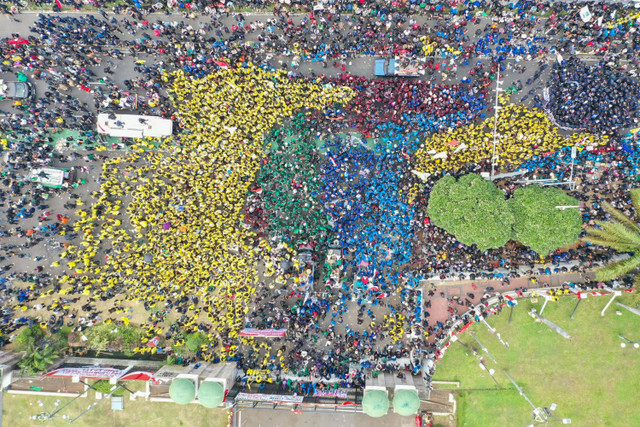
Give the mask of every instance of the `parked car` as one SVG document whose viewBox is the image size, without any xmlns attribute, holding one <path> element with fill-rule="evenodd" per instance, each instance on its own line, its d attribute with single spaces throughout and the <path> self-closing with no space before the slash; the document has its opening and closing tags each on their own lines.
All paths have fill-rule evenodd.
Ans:
<svg viewBox="0 0 640 427">
<path fill-rule="evenodd" d="M 4 99 L 27 100 L 35 98 L 36 93 L 35 88 L 33 84 L 29 82 L 17 81 L 11 81 L 5 82 L 2 80 L 0 80 L 0 97 Z"/>
</svg>

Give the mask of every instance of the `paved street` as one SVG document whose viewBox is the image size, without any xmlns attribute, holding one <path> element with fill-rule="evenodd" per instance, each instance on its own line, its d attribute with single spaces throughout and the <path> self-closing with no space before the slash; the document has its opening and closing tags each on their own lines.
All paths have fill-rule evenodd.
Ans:
<svg viewBox="0 0 640 427">
<path fill-rule="evenodd" d="M 134 71 L 135 61 L 146 61 L 150 63 L 160 60 L 161 56 L 154 57 L 144 54 L 137 55 L 125 55 L 123 59 L 119 60 L 111 58 L 110 61 L 117 65 L 116 72 L 109 77 L 119 86 L 123 85 L 124 80 L 133 78 L 138 74 Z M 0 37 L 9 37 L 14 33 L 18 33 L 22 36 L 29 35 L 29 26 L 37 19 L 38 13 L 34 12 L 24 12 L 20 17 L 20 23 L 8 23 L 8 19 L 4 16 L 0 17 L 0 24 L 4 21 L 5 25 L 0 26 Z M 337 63 L 344 63 L 347 73 L 368 77 L 373 77 L 373 71 L 374 57 L 359 55 Z M 330 59 L 325 69 L 321 62 L 302 62 L 298 70 L 302 74 L 308 75 L 312 73 L 336 76 L 342 73 L 340 67 L 334 67 Z M 522 61 L 526 68 L 526 73 L 509 73 L 503 77 L 503 88 L 509 87 L 517 80 L 524 82 L 531 77 L 538 68 L 536 61 Z M 542 95 L 543 87 L 538 84 L 514 95 L 512 99 L 517 102 L 526 96 L 525 104 L 531 104 L 534 94 Z M 289 57 L 258 54 L 257 59 L 271 57 L 266 63 L 271 67 L 280 68 L 290 64 L 293 58 Z M 90 109 L 95 111 L 90 95 L 81 91 L 74 90 L 73 95 L 83 102 L 87 103 Z M 267 14 L 245 14 L 247 22 L 264 21 L 273 15 Z M 183 21 L 195 28 L 211 20 L 204 16 L 197 19 L 186 19 Z M 480 24 L 470 24 L 468 34 L 473 41 L 477 30 L 484 28 L 485 23 L 479 20 Z M 176 19 L 163 14 L 153 14 L 148 17 L 150 22 L 157 20 L 164 22 Z M 461 61 L 457 61 L 458 69 L 458 76 L 468 75 L 469 70 L 475 63 L 466 66 L 462 65 Z M 125 32 L 117 34 L 119 38 L 126 41 L 133 40 L 140 36 L 141 32 L 134 35 Z M 423 24 L 434 25 L 436 20 L 426 18 L 422 16 L 416 16 L 416 22 Z M 47 87 L 43 81 L 36 81 L 39 96 L 43 97 Z M 90 68 L 97 76 L 104 77 L 102 66 Z M 257 31 L 246 35 L 246 41 L 253 41 L 257 36 Z M 222 22 L 228 25 L 233 24 L 234 20 L 233 14 L 230 18 L 223 18 Z M 298 22 L 302 19 L 302 15 L 292 15 L 294 22 Z M 446 64 L 451 64 L 447 58 L 434 58 Z M 101 19 L 100 13 L 86 13 Z M 537 82 L 544 82 L 547 70 Z M 85 13 L 68 13 L 68 16 L 78 16 Z M 548 61 L 555 61 L 555 55 L 550 55 Z M 7 74 L 0 74 L 0 78 L 8 78 Z M 489 60 L 483 59 L 484 64 L 489 64 Z M 436 74 L 436 82 L 442 79 Z M 0 100 L 0 112 L 3 104 Z M 490 109 L 487 114 L 492 114 Z M 126 52 L 126 48 L 121 51 Z M 533 90 L 531 94 L 527 92 Z"/>
<path fill-rule="evenodd" d="M 298 414 L 285 411 L 260 410 L 256 409 L 243 409 L 237 412 L 237 427 L 317 427 L 321 426 L 342 427 L 415 427 L 415 422 L 413 417 L 402 417 L 395 414 L 390 414 L 380 418 L 372 418 L 362 413 L 350 414 L 326 412 L 305 412 Z"/>
</svg>

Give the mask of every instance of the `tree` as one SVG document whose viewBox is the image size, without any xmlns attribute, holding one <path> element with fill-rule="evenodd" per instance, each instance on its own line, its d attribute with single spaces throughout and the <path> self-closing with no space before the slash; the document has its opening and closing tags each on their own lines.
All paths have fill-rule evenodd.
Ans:
<svg viewBox="0 0 640 427">
<path fill-rule="evenodd" d="M 507 203 L 515 219 L 513 227 L 513 238 L 541 255 L 545 255 L 550 251 L 576 242 L 582 230 L 582 218 L 578 208 L 557 209 L 557 206 L 579 206 L 579 201 L 568 195 L 562 190 L 558 188 L 544 188 L 534 185 L 516 189 L 513 197 Z"/>
<path fill-rule="evenodd" d="M 603 202 L 602 206 L 611 216 L 610 221 L 596 221 L 597 227 L 591 227 L 587 228 L 587 236 L 582 239 L 586 242 L 611 248 L 619 252 L 629 252 L 633 254 L 628 258 L 623 260 L 612 262 L 596 271 L 596 279 L 604 281 L 614 279 L 630 272 L 640 265 L 640 225 L 615 208 L 607 202 Z M 636 215 L 640 214 L 640 189 L 631 189 L 630 193 L 632 204 L 636 212 Z M 638 276 L 636 276 L 636 284 L 638 281 Z"/>
<path fill-rule="evenodd" d="M 37 345 L 40 340 L 44 337 L 44 331 L 37 325 L 33 325 L 35 326 L 28 327 L 22 330 L 15 338 L 13 342 L 13 347 L 15 351 L 25 351 Z"/>
<path fill-rule="evenodd" d="M 99 352 L 105 351 L 110 343 L 115 337 L 112 337 L 111 329 L 112 330 L 116 328 L 112 325 L 108 325 L 103 323 L 92 327 L 86 330 L 87 342 L 88 347 Z"/>
<path fill-rule="evenodd" d="M 455 236 L 457 240 L 469 246 L 475 244 L 481 250 L 502 247 L 511 237 L 514 218 L 506 203 L 503 192 L 492 183 L 476 174 L 470 174 L 462 177 L 457 180 L 451 176 L 445 176 L 436 183 L 431 191 L 427 212 L 433 224 L 444 229 Z"/>
<path fill-rule="evenodd" d="M 143 335 L 143 330 L 134 326 L 128 325 L 118 325 L 102 323 L 86 330 L 87 342 L 88 347 L 99 352 L 109 349 L 116 351 L 120 351 L 129 352 L 140 343 Z"/>
<path fill-rule="evenodd" d="M 207 342 L 204 336 L 200 332 L 196 332 L 187 335 L 185 341 L 185 346 L 190 352 L 195 353 L 199 350 L 201 345 L 205 344 Z"/>
<path fill-rule="evenodd" d="M 53 364 L 55 359 L 58 355 L 54 348 L 48 345 L 47 345 L 42 348 L 38 348 L 33 346 L 30 346 L 26 353 L 18 364 L 22 371 L 30 375 L 34 375 L 38 373 L 46 370 L 49 366 Z"/>
</svg>

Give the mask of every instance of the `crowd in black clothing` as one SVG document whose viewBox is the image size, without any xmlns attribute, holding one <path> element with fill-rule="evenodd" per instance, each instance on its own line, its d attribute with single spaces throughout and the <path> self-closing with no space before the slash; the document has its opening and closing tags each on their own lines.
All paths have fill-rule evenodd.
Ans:
<svg viewBox="0 0 640 427">
<path fill-rule="evenodd" d="M 619 128 L 624 128 L 633 124 L 638 115 L 638 99 L 640 95 L 640 83 L 618 67 L 604 63 L 593 65 L 587 65 L 575 57 L 570 57 L 565 61 L 555 62 L 551 76 L 550 87 L 551 98 L 547 107 L 559 124 L 574 129 L 585 129 L 589 131 L 598 133 L 614 131 Z"/>
</svg>

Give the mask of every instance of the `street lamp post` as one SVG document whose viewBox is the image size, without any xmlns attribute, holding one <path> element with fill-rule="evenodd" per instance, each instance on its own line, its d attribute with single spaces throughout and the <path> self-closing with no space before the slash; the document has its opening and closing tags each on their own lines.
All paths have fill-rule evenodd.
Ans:
<svg viewBox="0 0 640 427">
<path fill-rule="evenodd" d="M 625 341 L 633 345 L 634 348 L 640 348 L 640 343 L 632 341 L 621 334 L 620 334 L 617 336 Z M 626 343 L 622 341 L 621 346 L 622 348 L 626 347 Z"/>
<path fill-rule="evenodd" d="M 492 360 L 497 364 L 497 361 L 484 345 L 480 342 L 473 332 L 469 332 L 470 336 L 472 336 L 477 343 L 479 344 L 483 351 L 485 351 Z"/>
<path fill-rule="evenodd" d="M 524 391 L 515 381 L 508 373 L 506 370 L 502 370 L 508 378 L 513 384 L 516 388 L 521 396 L 530 404 L 533 409 L 533 415 L 535 421 L 542 422 L 546 421 L 548 417 L 548 413 L 542 408 L 536 406 L 525 393 Z"/>
<path fill-rule="evenodd" d="M 569 183 L 569 187 L 572 192 L 575 188 L 575 185 L 573 180 L 574 170 L 574 161 L 576 157 L 577 151 L 577 147 L 574 145 L 571 150 L 571 167 Z"/>
<path fill-rule="evenodd" d="M 496 81 L 496 90 L 494 108 L 494 119 L 493 142 L 492 146 L 491 169 L 491 173 L 490 180 L 492 181 L 494 180 L 496 160 L 496 149 L 497 131 L 498 111 L 500 108 L 498 104 L 498 99 L 500 90 L 500 67 L 498 67 Z"/>
</svg>

